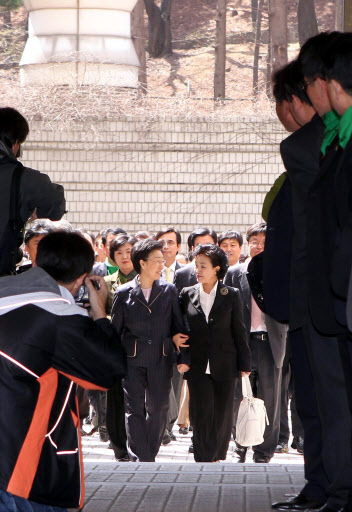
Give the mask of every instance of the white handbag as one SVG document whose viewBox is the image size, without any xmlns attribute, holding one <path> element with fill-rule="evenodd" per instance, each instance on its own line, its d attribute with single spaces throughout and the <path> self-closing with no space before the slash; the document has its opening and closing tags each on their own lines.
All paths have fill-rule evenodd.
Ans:
<svg viewBox="0 0 352 512">
<path fill-rule="evenodd" d="M 263 400 L 253 397 L 252 390 L 248 374 L 242 377 L 242 390 L 243 398 L 240 404 L 236 427 L 236 442 L 244 447 L 255 446 L 261 444 L 264 440 L 264 434 L 265 428 L 269 423 L 264 402 Z"/>
</svg>

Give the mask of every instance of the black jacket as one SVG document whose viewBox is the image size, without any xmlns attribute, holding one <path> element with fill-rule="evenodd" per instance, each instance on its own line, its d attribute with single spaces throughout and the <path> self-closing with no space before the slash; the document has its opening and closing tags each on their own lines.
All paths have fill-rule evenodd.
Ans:
<svg viewBox="0 0 352 512">
<path fill-rule="evenodd" d="M 113 323 L 121 337 L 122 343 L 126 351 L 128 364 L 145 367 L 153 366 L 165 362 L 172 367 L 175 348 L 172 337 L 179 332 L 186 333 L 186 329 L 183 320 L 179 304 L 177 292 L 175 286 L 162 279 L 154 281 L 149 302 L 147 304 L 137 277 L 118 288 L 115 294 L 111 314 Z M 182 349 L 177 358 L 178 363 L 190 363 L 188 349 Z"/>
<path fill-rule="evenodd" d="M 179 294 L 183 288 L 195 285 L 198 281 L 195 272 L 195 267 L 193 262 L 188 264 L 177 270 L 175 274 L 174 283 L 177 289 Z"/>
<path fill-rule="evenodd" d="M 214 303 L 209 315 L 208 324 L 200 303 L 200 284 L 182 290 L 180 297 L 181 308 L 188 325 L 190 337 L 189 343 L 192 363 L 191 368 L 185 375 L 185 379 L 191 379 L 205 374 L 208 361 L 212 378 L 217 381 L 228 380 L 238 376 L 238 371 L 251 371 L 250 352 L 248 345 L 246 329 L 243 320 L 241 299 L 239 291 L 219 283 Z"/>
<path fill-rule="evenodd" d="M 0 430 L 0 489 L 35 502 L 65 508 L 76 508 L 83 506 L 84 498 L 83 472 L 80 449 L 80 423 L 74 382 L 88 389 L 107 389 L 126 374 L 126 362 L 118 335 L 106 318 L 95 322 L 80 308 L 61 295 L 57 283 L 40 268 L 33 268 L 22 275 L 0 278 Z"/>
<path fill-rule="evenodd" d="M 19 186 L 18 223 L 18 228 L 14 237 L 14 243 L 16 246 L 20 231 L 24 226 L 28 219 L 36 208 L 36 214 L 38 218 L 48 218 L 54 221 L 61 219 L 65 212 L 65 205 L 64 190 L 61 185 L 53 184 L 47 175 L 26 167 L 24 167 Z M 11 234 L 8 230 L 9 217 L 10 213 L 10 198 L 11 186 L 13 174 L 18 162 L 10 149 L 0 141 L 0 275 L 11 273 L 15 270 L 15 261 L 11 261 L 2 251 L 3 247 L 8 247 L 8 241 Z"/>
</svg>

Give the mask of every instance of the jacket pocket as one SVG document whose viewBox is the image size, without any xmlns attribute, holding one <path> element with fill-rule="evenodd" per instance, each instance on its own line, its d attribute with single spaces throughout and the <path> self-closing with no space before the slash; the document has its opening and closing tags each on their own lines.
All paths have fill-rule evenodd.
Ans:
<svg viewBox="0 0 352 512">
<path fill-rule="evenodd" d="M 172 339 L 170 338 L 165 338 L 163 341 L 163 356 L 167 357 L 171 355 L 172 354 L 174 345 Z"/>
</svg>

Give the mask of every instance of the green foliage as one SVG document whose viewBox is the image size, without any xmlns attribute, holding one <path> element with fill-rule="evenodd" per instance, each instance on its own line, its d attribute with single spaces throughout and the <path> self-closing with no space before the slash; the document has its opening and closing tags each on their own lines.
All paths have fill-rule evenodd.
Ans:
<svg viewBox="0 0 352 512">
<path fill-rule="evenodd" d="M 23 1 L 21 0 L 0 0 L 0 7 L 1 7 L 3 11 L 7 10 L 9 11 L 15 9 L 23 5 Z"/>
</svg>

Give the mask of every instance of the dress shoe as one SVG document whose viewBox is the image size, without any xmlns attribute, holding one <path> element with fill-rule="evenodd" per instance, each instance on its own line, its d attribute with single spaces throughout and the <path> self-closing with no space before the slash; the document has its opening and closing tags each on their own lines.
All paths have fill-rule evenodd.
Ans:
<svg viewBox="0 0 352 512">
<path fill-rule="evenodd" d="M 253 457 L 253 461 L 256 463 L 268 463 L 270 462 L 270 458 L 266 456 L 262 455 L 254 454 Z"/>
<path fill-rule="evenodd" d="M 301 436 L 295 436 L 292 441 L 291 446 L 292 448 L 297 450 L 299 454 L 300 453 L 303 454 L 304 440 L 305 439 Z"/>
<path fill-rule="evenodd" d="M 241 446 L 240 444 L 236 443 L 235 452 L 239 460 L 238 461 L 238 462 L 243 463 L 245 462 L 248 448 L 246 447 Z"/>
<path fill-rule="evenodd" d="M 179 428 L 179 433 L 185 435 L 187 435 L 189 432 L 189 428 L 187 427 L 183 428 Z"/>
<path fill-rule="evenodd" d="M 190 453 L 194 453 L 194 450 L 193 445 L 192 443 L 189 447 L 188 452 Z"/>
<path fill-rule="evenodd" d="M 100 441 L 104 442 L 108 442 L 109 440 L 108 433 L 104 430 L 99 430 L 99 433 Z"/>
<path fill-rule="evenodd" d="M 176 441 L 177 439 L 174 433 L 170 430 L 168 430 L 169 435 L 172 441 Z"/>
<path fill-rule="evenodd" d="M 322 508 L 322 503 L 316 501 L 308 497 L 301 493 L 291 499 L 286 501 L 277 502 L 272 504 L 272 508 L 276 510 L 287 511 L 304 511 L 309 509 L 314 510 Z"/>
<path fill-rule="evenodd" d="M 275 453 L 288 453 L 289 451 L 288 444 L 280 440 L 275 450 Z"/>
<path fill-rule="evenodd" d="M 189 429 L 190 432 L 193 431 L 193 426 L 191 425 L 190 424 Z"/>
<path fill-rule="evenodd" d="M 125 456 L 117 458 L 116 460 L 119 462 L 129 462 L 131 461 L 128 455 L 125 455 Z"/>
<path fill-rule="evenodd" d="M 171 438 L 169 433 L 168 430 L 165 429 L 165 430 L 162 440 L 162 444 L 165 445 L 169 444 L 171 442 Z"/>
<path fill-rule="evenodd" d="M 307 511 L 305 512 L 310 512 L 313 510 L 315 511 L 313 512 L 347 512 L 348 506 L 337 509 L 333 509 L 326 504 L 321 507 L 322 508 L 315 509 L 307 509 Z"/>
</svg>

